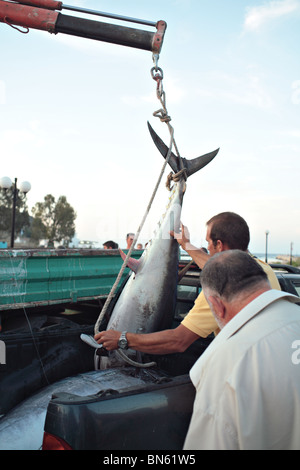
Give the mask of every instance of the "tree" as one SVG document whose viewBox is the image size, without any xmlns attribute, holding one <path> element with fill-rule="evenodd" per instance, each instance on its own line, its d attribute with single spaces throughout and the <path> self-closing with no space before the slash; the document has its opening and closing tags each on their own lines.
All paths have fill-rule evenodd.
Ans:
<svg viewBox="0 0 300 470">
<path fill-rule="evenodd" d="M 34 239 L 45 238 L 49 240 L 49 243 L 59 242 L 68 245 L 71 241 L 75 234 L 75 224 L 76 214 L 73 208 L 67 201 L 66 196 L 60 196 L 56 203 L 55 198 L 50 193 L 44 197 L 44 202 L 38 202 L 32 209 L 32 213 L 34 217 L 32 224 L 32 238 Z"/>
<path fill-rule="evenodd" d="M 40 239 L 46 239 L 47 237 L 47 230 L 43 223 L 41 219 L 33 216 L 31 224 L 30 237 L 33 241 L 38 243 Z"/>
<path fill-rule="evenodd" d="M 1 238 L 9 236 L 11 233 L 12 223 L 13 197 L 14 187 L 4 190 L 0 190 L 0 234 Z M 26 195 L 18 191 L 16 201 L 15 224 L 15 232 L 16 236 L 30 226 L 30 219 L 26 202 Z"/>
</svg>

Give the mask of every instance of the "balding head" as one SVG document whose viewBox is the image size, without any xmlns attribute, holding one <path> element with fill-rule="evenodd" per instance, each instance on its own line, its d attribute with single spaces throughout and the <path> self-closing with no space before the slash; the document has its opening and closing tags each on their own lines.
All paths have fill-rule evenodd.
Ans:
<svg viewBox="0 0 300 470">
<path fill-rule="evenodd" d="M 250 255 L 243 251 L 235 250 L 227 250 L 213 256 L 205 265 L 201 273 L 201 282 L 204 293 L 209 303 L 214 314 L 222 314 L 223 317 L 222 326 L 226 323 L 248 303 L 263 292 L 270 289 L 270 285 L 266 274 L 259 264 Z"/>
</svg>

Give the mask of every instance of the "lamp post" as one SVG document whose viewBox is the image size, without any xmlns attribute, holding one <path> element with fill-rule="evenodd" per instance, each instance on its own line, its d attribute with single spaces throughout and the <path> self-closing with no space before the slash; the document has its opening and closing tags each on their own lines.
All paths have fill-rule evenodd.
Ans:
<svg viewBox="0 0 300 470">
<path fill-rule="evenodd" d="M 293 261 L 293 242 L 291 242 L 290 247 L 290 264 L 292 267 Z"/>
<path fill-rule="evenodd" d="M 22 182 L 20 185 L 20 189 L 17 188 L 17 178 L 14 179 L 14 184 L 9 177 L 2 177 L 0 180 L 0 187 L 5 190 L 10 189 L 13 185 L 13 205 L 12 214 L 11 235 L 11 248 L 15 247 L 14 246 L 15 226 L 15 217 L 16 209 L 17 195 L 19 191 L 25 194 L 29 192 L 31 188 L 31 184 L 27 181 Z"/>
<path fill-rule="evenodd" d="M 266 230 L 265 234 L 266 236 L 266 241 L 265 256 L 265 262 L 268 263 L 268 240 L 269 230 Z"/>
</svg>

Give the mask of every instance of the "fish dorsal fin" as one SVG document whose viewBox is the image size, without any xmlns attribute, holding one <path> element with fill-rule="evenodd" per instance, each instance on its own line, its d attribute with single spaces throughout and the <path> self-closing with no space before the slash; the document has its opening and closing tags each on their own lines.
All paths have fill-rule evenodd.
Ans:
<svg viewBox="0 0 300 470">
<path fill-rule="evenodd" d="M 174 172 L 177 173 L 182 169 L 181 162 L 183 166 L 186 171 L 186 176 L 188 177 L 195 173 L 204 167 L 213 160 L 220 150 L 218 149 L 214 151 L 206 154 L 194 159 L 190 160 L 177 156 L 172 152 L 169 160 L 169 164 Z M 167 146 L 156 133 L 148 121 L 149 131 L 154 142 L 156 146 L 164 158 L 166 158 L 170 149 Z"/>
</svg>

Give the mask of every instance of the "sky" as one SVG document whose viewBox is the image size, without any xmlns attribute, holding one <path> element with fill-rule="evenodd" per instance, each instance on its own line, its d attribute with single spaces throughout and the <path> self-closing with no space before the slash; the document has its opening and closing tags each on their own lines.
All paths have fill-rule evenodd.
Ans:
<svg viewBox="0 0 300 470">
<path fill-rule="evenodd" d="M 165 20 L 168 24 L 158 64 L 164 73 L 163 87 L 177 147 L 182 156 L 190 159 L 220 148 L 218 156 L 205 168 L 188 180 L 182 211 L 182 222 L 189 228 L 192 244 L 205 246 L 206 221 L 221 211 L 235 211 L 247 220 L 251 233 L 250 252 L 264 253 L 267 230 L 269 253 L 289 254 L 292 242 L 293 254 L 300 253 L 300 67 L 299 54 L 300 32 L 300 0 L 205 0 L 106 0 L 68 0 L 70 5 L 153 21 Z M 105 240 L 112 239 L 124 247 L 126 232 L 136 232 L 143 219 L 163 165 L 163 159 L 155 147 L 148 132 L 147 120 L 168 146 L 170 138 L 168 127 L 152 114 L 162 107 L 156 96 L 156 83 L 150 74 L 153 64 L 151 52 L 60 34 L 55 35 L 31 29 L 28 34 L 24 34 L 0 22 L 0 123 L 1 175 L 32 183 L 27 198 L 29 210 L 49 193 L 57 198 L 64 194 L 77 213 L 76 223 L 76 239 L 96 242 L 100 248 Z M 165 183 L 169 169 L 167 168 L 139 239 L 143 243 L 150 239 L 157 223 L 167 204 L 169 196 Z M 155 31 L 155 29 L 125 22 L 124 26 Z M 111 23 L 116 21 L 82 15 L 79 16 Z M 77 16 L 70 11 L 62 10 L 62 14 Z"/>
</svg>

